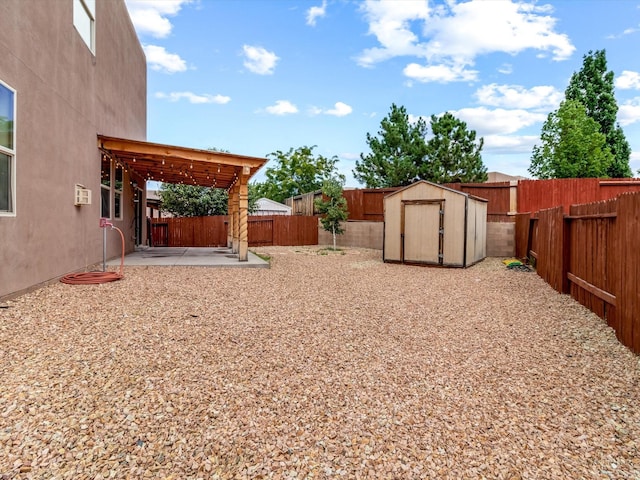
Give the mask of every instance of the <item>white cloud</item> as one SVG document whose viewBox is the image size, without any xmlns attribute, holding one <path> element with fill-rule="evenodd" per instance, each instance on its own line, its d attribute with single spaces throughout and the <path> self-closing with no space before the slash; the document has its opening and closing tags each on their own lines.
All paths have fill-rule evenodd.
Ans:
<svg viewBox="0 0 640 480">
<path fill-rule="evenodd" d="M 346 152 L 339 154 L 340 159 L 341 158 L 350 161 L 355 160 L 359 160 L 360 158 L 360 154 L 358 153 Z"/>
<path fill-rule="evenodd" d="M 483 153 L 500 154 L 505 154 L 528 153 L 532 152 L 533 148 L 540 140 L 539 136 L 522 136 L 514 135 L 510 136 L 504 135 L 487 135 L 482 138 L 484 138 Z"/>
<path fill-rule="evenodd" d="M 552 110 L 558 107 L 560 103 L 564 98 L 564 93 L 551 86 L 536 86 L 529 89 L 519 85 L 500 85 L 493 83 L 479 88 L 475 93 L 476 97 L 481 104 L 490 106 L 510 108 L 531 109 L 543 109 Z"/>
<path fill-rule="evenodd" d="M 186 63 L 179 55 L 167 52 L 164 47 L 153 45 L 143 45 L 143 49 L 145 53 L 147 62 L 152 70 L 161 71 L 172 74 L 178 72 L 186 71 L 187 69 Z"/>
<path fill-rule="evenodd" d="M 568 36 L 555 31 L 556 19 L 551 16 L 552 8 L 548 5 L 509 1 L 496 1 L 474 0 L 458 3 L 451 1 L 430 10 L 427 0 L 416 0 L 385 2 L 367 0 L 361 8 L 369 25 L 369 33 L 376 37 L 379 46 L 364 50 L 356 60 L 362 66 L 368 67 L 385 60 L 399 56 L 411 56 L 424 59 L 426 64 L 411 63 L 404 70 L 405 75 L 420 81 L 433 81 L 444 82 L 476 79 L 477 72 L 468 69 L 478 56 L 499 52 L 514 55 L 528 49 L 536 50 L 545 55 L 550 53 L 554 60 L 564 60 L 571 56 L 575 49 Z M 417 23 L 420 28 L 413 27 Z"/>
<path fill-rule="evenodd" d="M 287 100 L 278 100 L 274 105 L 266 107 L 266 111 L 271 114 L 278 115 L 294 114 L 298 112 L 298 108 L 293 104 Z"/>
<path fill-rule="evenodd" d="M 640 90 L 640 73 L 632 71 L 624 70 L 620 76 L 616 78 L 615 83 L 615 87 L 622 89 L 633 89 Z"/>
<path fill-rule="evenodd" d="M 456 81 L 473 81 L 477 79 L 478 72 L 474 70 L 466 70 L 461 66 L 433 65 L 427 66 L 419 65 L 415 63 L 411 63 L 403 69 L 404 75 L 414 80 L 421 82 L 435 82 L 446 83 Z"/>
<path fill-rule="evenodd" d="M 336 102 L 333 109 L 325 110 L 325 114 L 334 116 L 341 117 L 351 114 L 353 110 L 352 107 L 342 102 Z"/>
<path fill-rule="evenodd" d="M 463 62 L 471 62 L 477 55 L 499 52 L 514 54 L 529 49 L 552 53 L 554 60 L 564 60 L 570 57 L 575 50 L 566 34 L 559 34 L 554 31 L 556 19 L 548 15 L 552 11 L 549 5 L 538 5 L 524 2 L 471 0 L 463 3 L 452 3 L 450 11 L 441 10 L 427 25 L 426 32 L 431 37 L 428 50 L 430 55 L 436 57 L 451 57 Z"/>
<path fill-rule="evenodd" d="M 423 120 L 427 125 L 430 125 L 431 117 L 429 116 L 418 115 L 408 114 L 408 119 L 411 124 L 416 124 L 419 120 Z"/>
<path fill-rule="evenodd" d="M 535 113 L 520 109 L 489 109 L 485 107 L 478 107 L 476 108 L 465 108 L 455 111 L 450 111 L 454 116 L 466 122 L 469 128 L 476 130 L 479 136 L 496 135 L 504 135 L 514 133 L 523 128 L 545 121 L 548 115 L 540 113 Z"/>
<path fill-rule="evenodd" d="M 510 64 L 506 63 L 504 64 L 498 68 L 498 72 L 507 75 L 513 73 L 513 66 Z"/>
<path fill-rule="evenodd" d="M 245 56 L 244 66 L 249 70 L 254 73 L 262 75 L 266 75 L 273 74 L 274 69 L 279 58 L 274 52 L 268 51 L 262 47 L 257 46 L 243 45 L 243 52 Z"/>
<path fill-rule="evenodd" d="M 126 4 L 132 21 L 135 27 L 137 32 L 141 35 L 147 34 L 157 38 L 165 38 L 171 33 L 172 25 L 167 17 L 178 14 L 182 6 L 192 2 L 194 0 L 126 0 Z"/>
<path fill-rule="evenodd" d="M 607 39 L 618 39 L 623 37 L 624 36 L 636 33 L 636 32 L 640 31 L 638 28 L 626 28 L 622 33 L 618 34 L 611 34 L 606 36 Z"/>
<path fill-rule="evenodd" d="M 189 103 L 196 104 L 227 104 L 231 99 L 230 97 L 221 95 L 201 94 L 197 94 L 186 91 L 184 92 L 171 92 L 167 94 L 160 92 L 155 93 L 155 98 L 166 99 L 172 102 L 176 102 L 182 99 L 186 99 Z"/>
<path fill-rule="evenodd" d="M 632 99 L 627 101 L 619 106 L 618 114 L 618 118 L 620 125 L 625 126 L 635 123 L 640 121 L 640 97 L 636 97 Z"/>
<path fill-rule="evenodd" d="M 310 7 L 307 11 L 307 17 L 306 21 L 307 25 L 314 26 L 316 25 L 316 19 L 324 17 L 326 15 L 326 11 L 327 1 L 323 0 L 322 5 L 320 6 L 316 6 Z"/>
<path fill-rule="evenodd" d="M 373 0 L 368 0 L 360 7 L 369 23 L 369 34 L 375 35 L 381 46 L 365 50 L 356 60 L 362 66 L 370 66 L 378 62 L 397 56 L 407 55 L 418 56 L 424 56 L 424 46 L 419 44 L 417 35 L 411 31 L 410 21 L 428 21 L 430 11 L 427 0 L 397 0 L 393 2 L 381 2 Z"/>
</svg>

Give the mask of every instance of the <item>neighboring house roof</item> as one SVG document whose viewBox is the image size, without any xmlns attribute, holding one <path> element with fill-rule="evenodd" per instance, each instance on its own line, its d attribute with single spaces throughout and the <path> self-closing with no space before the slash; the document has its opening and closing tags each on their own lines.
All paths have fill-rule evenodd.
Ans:
<svg viewBox="0 0 640 480">
<path fill-rule="evenodd" d="M 157 190 L 147 190 L 147 196 L 146 194 L 147 201 L 155 201 L 159 203 L 161 199 L 159 195 L 159 191 Z"/>
<path fill-rule="evenodd" d="M 275 211 L 291 213 L 291 207 L 275 201 L 265 198 L 261 198 L 256 201 L 257 211 Z"/>
</svg>

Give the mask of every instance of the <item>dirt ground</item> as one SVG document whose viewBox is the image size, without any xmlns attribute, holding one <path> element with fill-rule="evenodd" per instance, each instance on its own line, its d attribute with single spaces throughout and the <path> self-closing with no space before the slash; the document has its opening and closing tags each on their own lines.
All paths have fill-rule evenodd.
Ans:
<svg viewBox="0 0 640 480">
<path fill-rule="evenodd" d="M 96 286 L 54 284 L 0 305 L 0 479 L 94 479 L 339 478 L 640 479 L 640 358 L 621 345 L 604 322 L 567 296 L 556 293 L 535 274 L 508 270 L 498 259 L 488 259 L 467 270 L 415 267 L 381 263 L 380 251 L 356 249 L 326 254 L 317 247 L 266 247 L 255 250 L 271 255 L 271 269 L 223 269 L 188 267 L 128 267 L 122 281 Z"/>
</svg>

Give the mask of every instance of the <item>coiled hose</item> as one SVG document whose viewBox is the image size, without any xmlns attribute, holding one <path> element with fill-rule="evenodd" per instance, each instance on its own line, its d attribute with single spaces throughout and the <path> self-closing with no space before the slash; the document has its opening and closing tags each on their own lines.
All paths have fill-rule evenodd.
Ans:
<svg viewBox="0 0 640 480">
<path fill-rule="evenodd" d="M 121 230 L 111 224 L 111 228 L 115 229 L 120 233 L 122 245 L 122 252 L 119 272 L 107 271 L 97 271 L 74 273 L 68 274 L 62 277 L 60 281 L 66 284 L 78 285 L 97 284 L 106 283 L 122 279 L 123 277 L 123 271 L 125 251 L 125 243 L 124 236 Z"/>
</svg>

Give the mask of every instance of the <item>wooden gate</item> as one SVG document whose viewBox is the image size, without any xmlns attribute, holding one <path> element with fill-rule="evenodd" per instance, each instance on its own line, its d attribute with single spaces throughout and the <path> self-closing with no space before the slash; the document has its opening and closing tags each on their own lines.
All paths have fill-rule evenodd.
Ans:
<svg viewBox="0 0 640 480">
<path fill-rule="evenodd" d="M 168 224 L 169 223 L 165 222 L 157 223 L 151 223 L 151 246 L 165 247 L 169 246 L 168 227 Z"/>
<path fill-rule="evenodd" d="M 249 246 L 270 246 L 274 245 L 273 236 L 274 238 L 274 219 L 270 217 L 266 218 L 254 217 L 249 219 Z"/>
<path fill-rule="evenodd" d="M 419 263 L 439 265 L 443 264 L 443 244 L 444 200 L 439 199 L 431 200 L 403 200 L 401 210 L 401 261 L 408 263 Z"/>
</svg>

